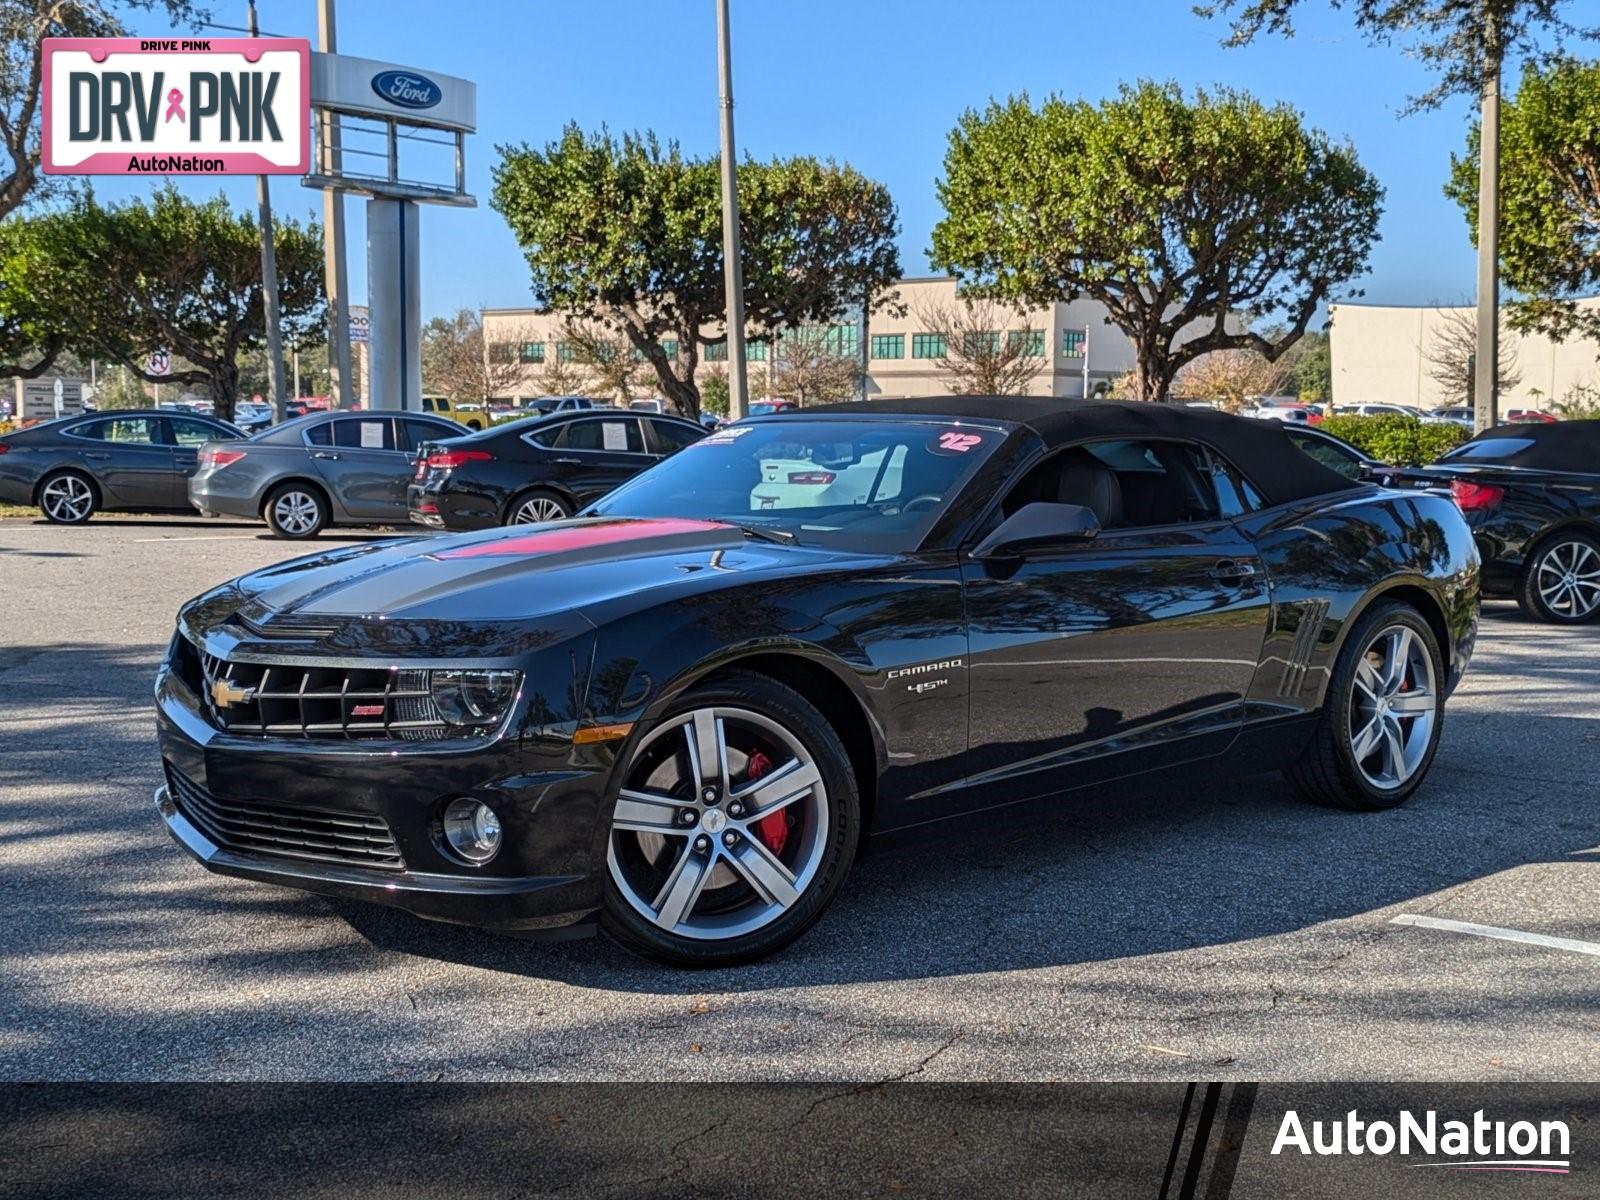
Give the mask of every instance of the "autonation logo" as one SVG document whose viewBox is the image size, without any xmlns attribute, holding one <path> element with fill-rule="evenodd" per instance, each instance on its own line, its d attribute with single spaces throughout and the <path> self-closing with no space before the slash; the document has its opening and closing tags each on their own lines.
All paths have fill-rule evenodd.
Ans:
<svg viewBox="0 0 1600 1200">
<path fill-rule="evenodd" d="M 1570 1171 L 1570 1131 L 1565 1121 L 1501 1121 L 1488 1119 L 1482 1109 L 1475 1112 L 1470 1121 L 1440 1120 L 1436 1111 L 1426 1111 L 1420 1119 L 1408 1110 L 1400 1110 L 1395 1120 L 1364 1121 L 1355 1109 L 1337 1121 L 1312 1120 L 1309 1133 L 1296 1110 L 1287 1110 L 1270 1153 L 1276 1155 L 1295 1150 L 1304 1156 L 1418 1155 L 1447 1160 L 1408 1164 L 1415 1168 L 1566 1174 Z"/>
</svg>

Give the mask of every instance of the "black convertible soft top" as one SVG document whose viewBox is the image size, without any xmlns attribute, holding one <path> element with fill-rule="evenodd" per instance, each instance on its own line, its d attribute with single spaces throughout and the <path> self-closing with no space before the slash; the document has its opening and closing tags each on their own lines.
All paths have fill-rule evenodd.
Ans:
<svg viewBox="0 0 1600 1200">
<path fill-rule="evenodd" d="M 924 398 L 886 399 L 816 406 L 773 415 L 780 419 L 813 414 L 902 415 L 952 420 L 997 420 L 1023 425 L 1034 431 L 1050 448 L 1090 439 L 1117 438 L 1178 438 L 1207 444 L 1243 472 L 1271 505 L 1365 486 L 1322 465 L 1293 444 L 1279 421 L 1238 417 L 1210 409 L 1131 401 L 1083 400 L 1036 396 L 943 396 Z"/>
<path fill-rule="evenodd" d="M 1553 423 L 1522 423 L 1496 426 L 1480 433 L 1441 457 L 1440 464 L 1484 464 L 1563 473 L 1600 474 L 1600 420 L 1572 420 Z"/>
</svg>

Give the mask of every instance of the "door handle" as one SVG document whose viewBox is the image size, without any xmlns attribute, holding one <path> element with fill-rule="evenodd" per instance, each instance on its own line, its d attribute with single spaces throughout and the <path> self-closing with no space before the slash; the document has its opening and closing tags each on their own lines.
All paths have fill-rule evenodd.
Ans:
<svg viewBox="0 0 1600 1200">
<path fill-rule="evenodd" d="M 86 459 L 96 461 L 105 461 L 111 458 L 110 452 L 87 452 L 82 456 Z"/>
<path fill-rule="evenodd" d="M 338 461 L 341 456 L 337 453 L 321 451 L 311 453 L 313 459 L 333 460 Z"/>
<path fill-rule="evenodd" d="M 582 460 L 574 457 L 558 457 L 553 460 L 556 465 L 582 465 Z"/>
<path fill-rule="evenodd" d="M 1212 579 L 1225 582 L 1241 582 L 1255 576 L 1256 570 L 1254 566 L 1247 562 L 1239 562 L 1232 560 L 1220 560 L 1208 573 Z"/>
</svg>

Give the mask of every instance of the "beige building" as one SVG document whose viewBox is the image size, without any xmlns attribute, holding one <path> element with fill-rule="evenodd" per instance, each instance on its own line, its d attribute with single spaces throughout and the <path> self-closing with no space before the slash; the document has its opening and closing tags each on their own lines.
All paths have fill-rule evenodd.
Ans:
<svg viewBox="0 0 1600 1200">
<path fill-rule="evenodd" d="M 1453 330 L 1475 318 L 1471 307 L 1422 307 L 1339 304 L 1330 307 L 1333 399 L 1336 404 L 1393 403 L 1429 409 L 1449 402 L 1435 377 L 1435 360 L 1450 361 L 1445 346 Z M 1600 344 L 1579 338 L 1558 344 L 1543 336 L 1511 333 L 1508 340 L 1520 379 L 1500 397 L 1500 409 L 1533 408 L 1547 409 L 1571 396 L 1576 388 L 1600 388 Z M 1580 302 L 1587 307 L 1600 307 L 1600 297 Z"/>
<path fill-rule="evenodd" d="M 967 336 L 996 338 L 1024 346 L 1029 356 L 1037 356 L 1039 369 L 1026 388 L 1032 394 L 1080 397 L 1130 371 L 1134 360 L 1131 342 L 1106 319 L 1104 307 L 1095 301 L 1082 300 L 1020 315 L 995 304 L 979 324 L 993 324 L 993 329 L 977 329 L 968 317 Z M 939 365 L 949 357 L 949 316 L 958 307 L 954 282 L 946 277 L 904 279 L 897 287 L 905 315 L 873 314 L 867 328 L 867 396 L 904 396 L 942 394 L 953 390 L 952 376 Z M 504 363 L 514 359 L 523 368 L 519 378 L 504 389 L 507 400 L 532 398 L 556 390 L 551 384 L 588 376 L 565 332 L 565 318 L 533 309 L 483 309 L 482 318 L 489 353 Z M 769 347 L 756 340 L 746 346 L 753 391 L 771 394 Z M 830 326 L 829 339 L 841 355 L 860 356 L 862 330 L 858 319 Z M 715 342 L 701 347 L 701 374 L 726 360 L 726 344 Z M 675 341 L 662 342 L 670 354 L 678 352 Z M 943 338 L 934 330 L 941 325 L 948 330 Z"/>
</svg>

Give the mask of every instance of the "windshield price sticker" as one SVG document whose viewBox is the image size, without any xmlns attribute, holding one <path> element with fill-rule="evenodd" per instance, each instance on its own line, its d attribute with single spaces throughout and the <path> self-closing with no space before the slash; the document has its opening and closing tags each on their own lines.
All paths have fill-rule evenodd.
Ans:
<svg viewBox="0 0 1600 1200">
<path fill-rule="evenodd" d="M 929 449 L 935 453 L 944 454 L 965 454 L 982 443 L 983 437 L 977 434 L 951 430 L 940 434 L 929 445 Z"/>
</svg>

